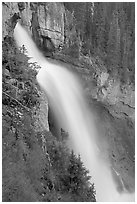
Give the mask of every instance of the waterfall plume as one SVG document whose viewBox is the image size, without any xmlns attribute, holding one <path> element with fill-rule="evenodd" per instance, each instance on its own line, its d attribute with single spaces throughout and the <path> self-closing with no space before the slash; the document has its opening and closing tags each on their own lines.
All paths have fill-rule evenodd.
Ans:
<svg viewBox="0 0 137 204">
<path fill-rule="evenodd" d="M 109 161 L 104 161 L 101 156 L 102 153 L 98 146 L 97 135 L 97 131 L 95 127 L 93 115 L 85 99 L 85 95 L 78 76 L 61 65 L 48 61 L 39 50 L 25 29 L 18 23 L 17 24 L 14 31 L 14 36 L 18 46 L 24 45 L 27 50 L 28 54 L 31 58 L 33 62 L 37 62 L 41 68 L 37 76 L 37 80 L 41 87 L 46 93 L 49 101 L 49 103 L 52 108 L 61 127 L 65 129 L 69 134 L 70 143 L 72 148 L 76 154 L 80 154 L 82 160 L 86 168 L 88 169 L 93 181 L 95 185 L 97 201 L 103 202 L 108 201 L 134 201 L 134 195 L 124 192 L 125 193 L 120 193 L 117 191 L 116 184 L 112 176 L 111 169 L 111 165 Z"/>
</svg>

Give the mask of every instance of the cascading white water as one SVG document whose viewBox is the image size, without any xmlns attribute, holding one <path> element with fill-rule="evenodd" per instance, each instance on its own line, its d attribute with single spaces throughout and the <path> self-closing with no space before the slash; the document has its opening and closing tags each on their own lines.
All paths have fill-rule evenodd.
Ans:
<svg viewBox="0 0 137 204">
<path fill-rule="evenodd" d="M 134 195 L 128 194 L 120 194 L 117 190 L 116 185 L 112 177 L 111 172 L 110 165 L 108 161 L 104 161 L 101 156 L 102 152 L 99 150 L 96 138 L 96 132 L 93 117 L 91 112 L 86 102 L 83 89 L 77 76 L 73 72 L 69 71 L 64 67 L 60 65 L 48 61 L 37 48 L 31 38 L 22 26 L 18 22 L 14 31 L 14 36 L 18 46 L 24 45 L 28 52 L 28 55 L 32 58 L 31 61 L 37 62 L 41 68 L 37 76 L 37 79 L 40 85 L 45 91 L 48 97 L 50 105 L 52 108 L 62 128 L 69 132 L 70 142 L 73 149 L 75 153 L 80 154 L 83 162 L 86 167 L 89 171 L 95 185 L 97 201 L 103 202 L 104 201 L 134 201 Z"/>
</svg>

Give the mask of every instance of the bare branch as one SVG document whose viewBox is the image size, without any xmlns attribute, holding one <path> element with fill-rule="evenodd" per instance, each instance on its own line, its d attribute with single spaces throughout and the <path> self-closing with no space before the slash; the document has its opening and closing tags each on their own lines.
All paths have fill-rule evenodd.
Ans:
<svg viewBox="0 0 137 204">
<path fill-rule="evenodd" d="M 28 111 L 30 111 L 30 109 L 29 108 L 25 106 L 16 99 L 9 95 L 3 91 L 1 92 L 10 98 L 15 101 L 21 106 Z"/>
</svg>

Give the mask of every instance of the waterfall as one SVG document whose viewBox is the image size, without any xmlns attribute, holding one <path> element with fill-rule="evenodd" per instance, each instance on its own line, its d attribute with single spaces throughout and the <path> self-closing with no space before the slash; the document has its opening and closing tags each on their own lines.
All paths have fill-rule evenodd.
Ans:
<svg viewBox="0 0 137 204">
<path fill-rule="evenodd" d="M 48 61 L 37 48 L 35 44 L 31 38 L 22 26 L 18 22 L 14 31 L 14 36 L 18 46 L 24 45 L 27 50 L 28 56 L 31 57 L 31 61 L 39 64 L 41 68 L 37 76 L 37 80 L 40 85 L 47 95 L 50 105 L 56 116 L 56 118 L 61 127 L 66 130 L 69 134 L 70 144 L 72 148 L 76 154 L 80 154 L 82 160 L 85 166 L 89 171 L 92 178 L 92 182 L 94 182 L 96 191 L 96 197 L 97 201 L 103 202 L 108 201 L 134 201 L 134 195 L 126 193 L 119 193 L 115 182 L 112 176 L 110 162 L 103 160 L 101 156 L 104 153 L 98 148 L 97 133 L 94 122 L 94 118 L 90 109 L 86 101 L 85 96 L 81 82 L 77 75 L 63 66 L 57 63 Z"/>
</svg>

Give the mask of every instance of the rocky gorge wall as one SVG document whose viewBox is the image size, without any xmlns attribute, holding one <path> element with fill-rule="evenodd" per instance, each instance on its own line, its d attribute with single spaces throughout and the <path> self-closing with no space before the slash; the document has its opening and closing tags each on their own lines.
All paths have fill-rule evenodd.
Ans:
<svg viewBox="0 0 137 204">
<path fill-rule="evenodd" d="M 14 28 L 18 19 L 22 26 L 23 25 L 33 38 L 33 39 L 37 45 L 37 46 L 41 48 L 44 53 L 45 50 L 47 55 L 47 47 L 52 50 L 53 50 L 53 46 L 57 48 L 64 43 L 64 19 L 65 11 L 64 7 L 62 3 L 41 3 L 19 2 L 21 3 L 13 2 L 8 2 L 4 3 L 3 1 L 2 8 L 2 39 L 3 39 L 7 36 L 13 37 Z M 45 128 L 49 130 L 47 120 L 48 110 L 47 99 L 44 103 L 43 97 L 46 99 L 43 95 L 42 97 L 40 97 L 41 104 L 40 106 L 41 114 L 38 113 L 37 118 L 39 118 L 41 122 L 43 128 Z M 50 41 L 46 41 L 46 39 L 51 39 Z M 52 46 L 51 41 L 52 39 L 53 44 Z M 44 107 L 44 111 L 43 113 L 43 108 L 41 107 Z M 45 112 L 43 116 L 41 115 Z M 45 43 L 44 41 L 45 38 Z"/>
<path fill-rule="evenodd" d="M 69 25 L 73 19 L 73 18 L 69 12 L 65 10 L 63 3 L 54 3 L 56 2 L 50 3 L 47 2 L 43 3 L 21 2 L 3 2 L 2 5 L 2 39 L 3 39 L 7 36 L 13 37 L 14 28 L 17 22 L 18 21 L 19 21 L 21 25 L 25 27 L 28 32 L 29 32 L 36 44 L 38 46 L 45 56 L 52 56 L 52 52 L 56 49 L 58 49 L 63 46 L 65 42 L 70 40 L 69 39 L 73 34 L 69 29 Z M 40 117 L 44 119 L 47 121 L 48 108 L 47 103 L 47 99 L 44 105 L 43 98 L 43 97 L 39 100 L 41 100 L 41 107 L 45 106 L 44 107 L 46 112 L 45 113 L 45 118 L 42 116 Z M 49 129 L 48 126 L 48 122 L 44 123 L 46 124 L 44 128 Z M 40 115 L 42 115 L 43 110 L 44 109 L 39 109 L 42 110 Z M 67 29 L 65 29 L 65 26 L 67 26 Z M 43 126 L 45 124 L 42 122 Z"/>
<path fill-rule="evenodd" d="M 43 3 L 36 4 L 38 3 L 33 3 L 27 2 L 29 3 L 21 2 L 23 3 L 10 2 L 6 2 L 8 3 L 3 3 L 2 12 L 3 19 L 2 23 L 3 27 L 2 36 L 4 39 L 4 36 L 9 35 L 9 31 L 13 29 L 11 24 L 12 18 L 15 13 L 19 13 L 21 19 L 20 21 L 23 26 L 29 31 L 36 41 L 36 43 L 38 42 L 41 35 L 50 37 L 54 42 L 55 46 L 57 46 L 64 41 L 64 11 L 65 11 L 62 4 L 60 3 L 47 3 L 41 4 Z"/>
<path fill-rule="evenodd" d="M 2 10 L 2 37 L 8 36 L 13 34 L 14 27 L 16 23 L 16 18 L 15 14 L 19 14 L 20 18 L 19 20 L 21 24 L 25 27 L 32 36 L 35 42 L 43 51 L 47 51 L 47 47 L 52 53 L 55 49 L 59 50 L 59 48 L 65 44 L 65 41 L 69 41 L 69 38 L 73 38 L 76 34 L 74 28 L 69 30 L 69 25 L 73 23 L 73 15 L 64 7 L 63 3 L 47 3 L 27 3 L 23 2 L 21 3 L 11 2 L 3 3 Z M 125 114 L 130 117 L 134 120 L 135 97 L 133 84 L 121 86 L 120 81 L 116 80 L 116 77 L 111 77 L 104 66 L 102 61 L 98 58 L 88 57 L 84 56 L 80 56 L 79 61 L 82 65 L 75 67 L 76 70 L 81 73 L 83 79 L 87 82 L 88 86 L 87 88 L 92 96 L 100 101 L 107 103 L 111 105 L 116 105 L 116 110 L 114 114 Z M 67 57 L 58 53 L 58 59 L 61 60 L 65 57 L 67 62 Z M 94 87 L 94 81 L 97 84 Z M 79 67 L 82 66 L 82 69 Z"/>
<path fill-rule="evenodd" d="M 75 27 L 70 26 L 74 19 L 73 15 L 64 7 L 63 3 L 47 3 L 49 2 L 41 3 L 28 3 L 23 2 L 19 3 L 13 2 L 7 2 L 2 4 L 2 37 L 9 36 L 13 37 L 13 33 L 17 20 L 25 27 L 32 36 L 36 44 L 45 54 L 45 56 L 49 56 L 59 61 L 59 62 L 63 61 L 65 67 L 68 63 L 82 78 L 84 82 L 84 87 L 90 102 L 95 107 L 95 114 L 97 117 L 97 124 L 103 123 L 103 127 L 100 127 L 100 132 L 105 131 L 101 134 L 109 141 L 110 145 L 109 150 L 113 168 L 121 175 L 125 188 L 131 191 L 134 191 L 134 132 L 135 110 L 135 89 L 133 84 L 122 84 L 117 78 L 117 76 L 111 76 L 108 72 L 103 62 L 99 57 L 85 56 L 81 54 L 78 58 L 69 55 L 65 55 L 64 53 L 59 51 L 61 47 L 68 46 L 68 42 L 77 37 L 76 34 Z M 41 92 L 40 103 L 40 112 L 37 113 L 36 120 L 37 126 L 39 122 L 38 128 L 49 130 L 48 121 L 48 103 L 46 98 Z M 101 150 L 104 151 L 105 143 Z M 51 52 L 54 52 L 54 55 L 50 55 Z"/>
<path fill-rule="evenodd" d="M 69 26 L 73 21 L 73 17 L 69 11 L 65 9 L 63 3 L 55 3 L 57 2 L 50 3 L 46 2 L 42 3 L 22 2 L 18 3 L 14 2 L 7 2 L 2 4 L 2 17 L 3 15 L 2 22 L 3 29 L 2 32 L 2 36 L 4 39 L 4 36 L 11 34 L 12 36 L 13 28 L 15 23 L 12 23 L 13 20 L 16 22 L 16 19 L 13 19 L 13 17 L 15 13 L 19 14 L 20 18 L 20 23 L 29 31 L 37 45 L 39 45 L 42 40 L 43 42 L 43 38 L 46 37 L 51 39 L 53 43 L 56 48 L 63 45 L 65 41 L 65 40 L 69 40 L 70 37 L 75 33 L 75 29 L 71 28 L 71 32 L 70 33 Z"/>
</svg>

